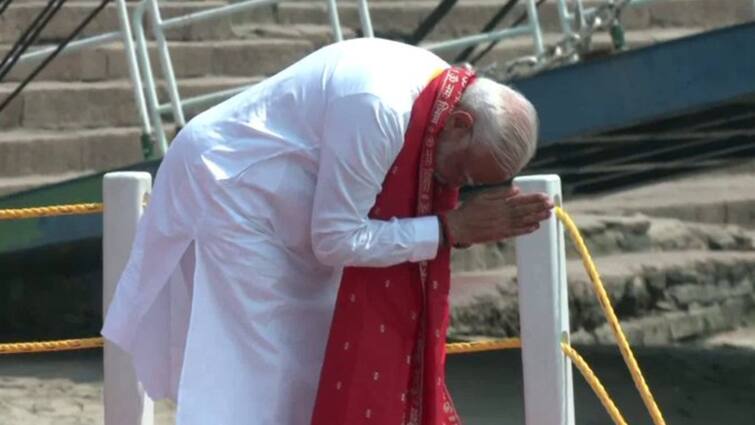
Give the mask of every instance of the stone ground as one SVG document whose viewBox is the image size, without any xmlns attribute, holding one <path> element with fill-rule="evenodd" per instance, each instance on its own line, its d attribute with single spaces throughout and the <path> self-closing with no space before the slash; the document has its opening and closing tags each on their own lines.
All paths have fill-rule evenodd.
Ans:
<svg viewBox="0 0 755 425">
<path fill-rule="evenodd" d="M 728 425 L 751 425 L 755 412 L 755 326 L 720 335 L 694 346 L 640 348 L 635 352 L 667 421 L 671 424 L 699 425 L 722 422 Z M 101 351 L 54 353 L 0 357 L 0 425 L 93 425 L 103 423 Z M 466 425 L 521 424 L 523 420 L 521 361 L 517 351 L 454 356 L 448 361 L 448 383 Z M 592 366 L 631 424 L 647 424 L 649 420 L 621 362 L 616 347 L 584 347 L 579 350 Z M 611 421 L 580 376 L 574 375 L 577 421 L 580 425 L 607 424 Z M 174 408 L 170 403 L 157 402 L 156 425 L 174 424 Z"/>
<path fill-rule="evenodd" d="M 755 325 L 725 332 L 699 341 L 653 347 L 637 347 L 636 352 L 647 379 L 669 424 L 701 425 L 705 424 L 752 425 L 755 417 Z M 88 351 L 0 357 L 0 425 L 90 425 L 103 423 L 101 351 Z M 448 378 L 449 386 L 466 425 L 520 424 L 524 423 L 523 414 L 521 360 L 517 351 L 482 353 L 449 357 Z M 631 424 L 650 424 L 649 419 L 621 361 L 617 349 L 612 346 L 583 346 L 578 349 L 593 367 Z M 586 384 L 576 373 L 574 381 L 577 422 L 581 425 L 609 424 L 610 420 Z M 174 407 L 167 402 L 158 402 L 156 410 L 156 425 L 168 425 L 174 422 Z M 707 196 L 718 196 L 719 190 L 699 192 L 695 199 L 704 201 Z M 612 265 L 602 262 L 604 275 L 612 275 Z M 598 207 L 600 200 L 593 203 L 585 202 L 586 210 Z M 745 197 L 752 196 L 751 186 L 741 194 Z M 644 190 L 652 200 L 652 185 Z M 683 197 L 678 191 L 674 194 L 681 202 Z M 666 190 L 664 185 L 653 185 L 660 190 Z M 622 203 L 614 198 L 612 204 Z"/>
</svg>

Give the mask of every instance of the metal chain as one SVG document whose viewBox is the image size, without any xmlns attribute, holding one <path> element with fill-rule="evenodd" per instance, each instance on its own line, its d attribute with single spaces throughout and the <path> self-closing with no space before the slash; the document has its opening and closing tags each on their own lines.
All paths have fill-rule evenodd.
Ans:
<svg viewBox="0 0 755 425">
<path fill-rule="evenodd" d="M 529 55 L 505 62 L 500 65 L 496 62 L 478 70 L 481 74 L 500 81 L 506 81 L 527 76 L 568 63 L 577 62 L 581 56 L 589 51 L 593 34 L 599 31 L 620 27 L 619 18 L 624 8 L 630 4 L 632 0 L 609 0 L 609 2 L 597 6 L 593 12 L 583 18 L 578 8 L 576 16 L 577 30 L 564 36 L 561 40 L 553 45 L 546 47 L 542 53 L 535 55 Z"/>
</svg>

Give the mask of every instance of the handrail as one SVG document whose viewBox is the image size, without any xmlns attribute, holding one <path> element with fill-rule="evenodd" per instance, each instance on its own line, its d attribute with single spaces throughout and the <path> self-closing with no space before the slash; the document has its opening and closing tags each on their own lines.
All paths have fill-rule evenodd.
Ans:
<svg viewBox="0 0 755 425">
<path fill-rule="evenodd" d="M 447 14 L 451 11 L 458 1 L 459 0 L 441 0 L 439 4 L 435 8 L 419 25 L 413 33 L 407 40 L 408 43 L 415 45 L 420 44 L 424 39 Z"/>
<path fill-rule="evenodd" d="M 362 28 L 362 32 L 364 37 L 373 38 L 374 36 L 371 19 L 368 6 L 367 4 L 367 0 L 358 0 L 358 9 Z"/>
<path fill-rule="evenodd" d="M 339 17 L 336 2 L 336 0 L 328 0 L 327 4 L 328 6 L 328 14 L 331 26 L 334 32 L 334 37 L 336 42 L 339 42 L 343 40 L 343 36 Z"/>
<path fill-rule="evenodd" d="M 232 88 L 184 99 L 181 105 L 185 110 L 195 106 L 199 106 L 212 103 L 216 101 L 220 101 L 225 100 L 253 86 L 251 85 Z M 162 114 L 169 112 L 172 108 L 172 104 L 163 104 L 158 106 L 158 112 Z"/>
<path fill-rule="evenodd" d="M 493 49 L 501 40 L 494 40 L 480 52 L 475 55 L 474 58 L 470 59 L 469 62 L 474 65 L 483 57 Z M 516 27 L 526 20 L 528 17 L 528 13 L 524 12 L 513 22 L 512 26 Z M 535 6 L 537 9 L 547 0 L 537 0 Z M 457 58 L 457 62 L 458 61 L 464 60 Z M 468 50 L 472 50 L 472 48 L 468 48 Z"/>
<path fill-rule="evenodd" d="M 167 148 L 167 141 L 164 137 L 160 118 L 156 116 L 171 110 L 179 126 L 185 124 L 181 118 L 184 108 L 209 103 L 243 91 L 246 87 L 219 91 L 190 98 L 182 102 L 175 86 L 175 75 L 168 66 L 163 65 L 163 73 L 168 85 L 168 91 L 171 99 L 169 103 L 156 105 L 154 101 L 157 97 L 148 57 L 142 39 L 144 30 L 141 17 L 136 14 L 144 12 L 138 7 L 133 22 L 136 33 L 140 61 L 147 85 L 147 99 L 150 104 L 150 114 L 157 128 L 159 153 L 163 154 Z M 433 43 L 422 46 L 433 51 L 441 51 L 472 46 L 483 42 L 530 34 L 533 38 L 536 54 L 544 52 L 543 40 L 535 0 L 527 0 L 526 14 L 529 24 L 464 37 L 439 43 Z M 277 0 L 248 0 L 204 11 L 197 12 L 163 21 L 157 20 L 155 27 L 161 63 L 170 64 L 169 53 L 157 34 L 165 30 L 190 23 L 219 17 L 258 6 L 277 2 Z M 370 37 L 374 36 L 367 0 L 358 0 L 357 4 L 363 35 Z M 328 12 L 334 36 L 337 40 L 342 38 L 335 0 L 327 0 Z M 156 0 L 142 0 L 142 3 L 147 1 L 154 2 L 151 11 L 153 15 L 158 14 Z M 452 6 L 455 0 L 444 0 L 444 4 Z M 437 8 L 434 13 L 440 13 Z"/>
<path fill-rule="evenodd" d="M 163 130 L 162 119 L 158 111 L 159 101 L 153 74 L 151 71 L 151 61 L 147 49 L 147 41 L 142 27 L 143 17 L 147 6 L 146 1 L 140 1 L 133 12 L 131 25 L 133 26 L 136 40 L 136 44 L 135 55 L 138 61 L 139 72 L 144 75 L 144 99 L 148 108 L 149 117 L 147 121 L 152 120 L 151 126 L 155 129 L 154 133 L 150 133 L 155 139 L 154 144 L 149 146 L 145 146 L 145 158 L 149 158 L 155 155 L 160 156 L 164 155 L 167 150 L 167 139 Z"/>
<path fill-rule="evenodd" d="M 163 155 L 167 149 L 167 142 L 160 115 L 170 110 L 179 126 L 185 125 L 183 111 L 185 107 L 201 104 L 228 97 L 229 93 L 242 91 L 246 87 L 221 91 L 181 100 L 176 82 L 175 74 L 172 68 L 168 47 L 164 35 L 165 30 L 187 25 L 196 22 L 220 18 L 262 6 L 277 3 L 281 0 L 245 0 L 211 9 L 163 20 L 159 19 L 159 8 L 156 0 L 141 0 L 134 12 L 132 25 L 136 34 L 137 54 L 141 70 L 144 74 L 149 111 L 155 130 L 157 141 L 157 155 Z M 155 36 L 158 43 L 158 53 L 162 66 L 163 76 L 167 83 L 170 102 L 163 104 L 159 104 L 154 77 L 146 46 L 146 38 L 144 34 L 143 17 L 148 2 Z M 328 0 L 329 13 L 331 25 L 335 39 L 343 38 L 335 0 Z M 372 33 L 372 28 L 366 1 L 360 0 L 359 11 L 364 33 Z"/>
<path fill-rule="evenodd" d="M 158 53 L 158 57 L 162 68 L 163 74 L 166 79 L 167 88 L 170 99 L 173 106 L 173 117 L 179 128 L 185 126 L 186 122 L 183 112 L 180 106 L 180 97 L 178 90 L 174 71 L 165 35 L 161 28 L 162 24 L 162 19 L 157 0 L 147 0 L 150 11 L 154 37 L 157 43 Z"/>
<path fill-rule="evenodd" d="M 541 54 L 544 50 L 543 39 L 535 0 L 526 0 L 526 14 L 529 22 L 525 25 L 520 25 L 499 30 L 483 32 L 476 34 L 436 43 L 428 43 L 422 46 L 427 49 L 436 52 L 451 50 L 459 48 L 466 48 L 477 45 L 484 42 L 495 41 L 506 38 L 520 36 L 528 34 L 532 36 L 535 49 L 535 54 Z"/>
<path fill-rule="evenodd" d="M 544 51 L 542 32 L 540 26 L 535 0 L 527 0 L 526 14 L 529 24 L 463 37 L 443 42 L 426 44 L 423 47 L 436 52 L 453 49 L 473 46 L 483 42 L 494 41 L 505 38 L 530 34 L 533 38 L 535 53 L 539 54 Z M 191 22 L 224 16 L 230 11 L 235 12 L 256 6 L 276 2 L 272 0 L 251 0 L 166 20 L 155 26 L 164 29 L 172 28 L 187 22 Z M 220 99 L 224 99 L 243 90 L 249 86 L 224 90 L 193 97 L 182 102 L 174 100 L 179 96 L 171 96 L 171 103 L 161 104 L 151 108 L 159 114 L 171 111 L 177 116 L 177 112 L 192 106 L 207 104 Z M 369 37 L 374 34 L 366 0 L 358 0 L 359 13 L 363 34 Z M 330 21 L 336 40 L 342 39 L 335 0 L 327 0 L 328 12 Z M 432 12 L 438 20 L 455 4 L 457 0 L 443 0 L 442 4 Z M 134 25 L 138 41 L 143 28 L 141 22 L 135 19 Z M 175 77 L 168 72 L 165 76 L 168 81 L 169 91 Z M 149 73 L 151 68 L 145 67 L 142 72 Z M 149 63 L 145 57 L 141 63 Z M 424 32 L 429 32 L 430 28 L 424 28 Z M 165 60 L 163 55 L 160 60 Z"/>
<path fill-rule="evenodd" d="M 526 26 L 519 26 L 521 27 L 507 28 L 482 34 L 473 35 L 462 37 L 453 40 L 421 45 L 426 49 L 431 51 L 438 52 L 459 48 L 463 48 L 476 45 L 484 42 L 498 40 L 504 38 L 525 35 L 531 32 L 530 28 Z"/>
<path fill-rule="evenodd" d="M 497 25 L 505 18 L 514 7 L 518 4 L 519 0 L 508 0 L 502 7 L 483 27 L 482 32 L 488 32 L 494 30 Z M 468 47 L 455 58 L 456 63 L 465 61 L 474 50 L 474 47 Z M 519 25 L 516 22 L 513 26 Z"/>
<path fill-rule="evenodd" d="M 120 41 L 124 44 L 130 79 L 132 84 L 135 102 L 141 122 L 143 147 L 146 151 L 150 143 L 149 139 L 152 129 L 147 115 L 146 106 L 142 89 L 141 77 L 135 58 L 131 31 L 127 8 L 125 0 L 115 0 L 119 22 L 120 30 L 101 34 L 70 42 L 61 50 L 54 46 L 43 48 L 21 55 L 18 59 L 17 64 L 27 63 L 31 64 L 39 61 L 43 61 L 52 54 L 59 56 L 70 54 L 85 49 L 113 42 Z M 5 8 L 10 4 L 10 0 L 4 4 Z"/>
<path fill-rule="evenodd" d="M 124 47 L 128 69 L 130 79 L 132 83 L 132 90 L 136 107 L 141 123 L 141 144 L 144 159 L 151 159 L 154 143 L 152 139 L 152 126 L 149 119 L 143 87 L 141 74 L 137 62 L 132 32 L 128 16 L 128 12 L 125 0 L 116 0 L 116 5 L 118 18 L 121 31 L 117 33 L 120 37 Z"/>
<path fill-rule="evenodd" d="M 167 148 L 167 141 L 160 114 L 171 110 L 179 127 L 185 124 L 184 109 L 226 98 L 246 89 L 248 86 L 223 90 L 181 100 L 164 31 L 201 21 L 223 17 L 260 6 L 274 4 L 282 0 L 244 0 L 207 10 L 203 10 L 163 20 L 160 16 L 157 0 L 141 0 L 134 10 L 133 20 L 129 18 L 125 0 L 116 0 L 121 30 L 102 34 L 70 42 L 62 49 L 53 46 L 17 55 L 17 63 L 29 63 L 43 60 L 51 54 L 62 55 L 120 40 L 124 44 L 137 110 L 141 120 L 142 142 L 146 157 L 151 157 L 153 147 L 158 155 L 162 155 Z M 518 21 L 528 20 L 528 23 L 496 31 L 487 31 L 438 43 L 428 43 L 422 47 L 438 52 L 452 49 L 467 48 L 457 59 L 464 59 L 469 52 L 469 47 L 480 43 L 493 42 L 509 37 L 532 35 L 537 58 L 544 50 L 543 41 L 537 9 L 542 0 L 526 0 L 526 11 Z M 167 85 L 170 102 L 160 105 L 146 43 L 143 24 L 143 14 L 148 11 L 153 24 L 161 66 Z M 576 18 L 585 19 L 595 13 L 596 8 L 583 9 L 582 0 L 572 0 L 575 11 L 570 11 L 566 0 L 556 0 L 562 31 L 567 34 L 573 30 Z M 335 41 L 343 40 L 336 0 L 326 0 L 329 19 Z M 374 36 L 367 0 L 356 0 L 363 35 Z M 453 6 L 457 0 L 442 0 L 441 4 L 432 12 L 441 18 L 447 11 L 439 10 L 444 4 Z M 630 0 L 629 6 L 643 5 L 656 0 Z M 11 0 L 0 0 L 0 14 L 9 6 Z M 475 61 L 492 48 L 493 43 L 476 56 Z M 495 27 L 492 19 L 483 29 Z M 414 38 L 422 34 L 415 31 Z M 130 31 L 133 24 L 135 35 Z"/>
</svg>

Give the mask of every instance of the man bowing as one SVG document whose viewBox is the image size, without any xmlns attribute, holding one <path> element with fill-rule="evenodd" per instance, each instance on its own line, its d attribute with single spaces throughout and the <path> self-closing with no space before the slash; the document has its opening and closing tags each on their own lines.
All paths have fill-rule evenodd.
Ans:
<svg viewBox="0 0 755 425">
<path fill-rule="evenodd" d="M 485 192 L 457 206 L 458 186 L 501 183 L 513 177 L 534 154 L 538 123 L 532 104 L 511 89 L 448 64 L 425 50 L 385 40 L 358 39 L 324 47 L 274 76 L 194 118 L 175 139 L 161 165 L 149 205 L 139 225 L 133 249 L 106 319 L 102 334 L 132 355 L 137 374 L 150 397 L 176 399 L 178 425 L 427 424 L 459 423 L 445 385 L 443 368 L 450 278 L 449 247 L 506 239 L 531 232 L 549 215 L 553 204 L 542 194 L 520 194 L 514 189 Z"/>
</svg>

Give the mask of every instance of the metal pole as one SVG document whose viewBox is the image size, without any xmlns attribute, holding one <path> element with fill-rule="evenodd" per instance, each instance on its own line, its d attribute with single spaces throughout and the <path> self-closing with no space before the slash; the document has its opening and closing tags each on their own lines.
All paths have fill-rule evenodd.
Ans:
<svg viewBox="0 0 755 425">
<path fill-rule="evenodd" d="M 531 32 L 531 28 L 525 24 L 521 26 L 468 36 L 446 41 L 423 45 L 422 47 L 431 51 L 435 52 L 477 45 L 484 42 L 500 40 L 504 38 L 526 35 Z"/>
<path fill-rule="evenodd" d="M 566 3 L 567 0 L 557 0 L 557 6 L 560 24 L 561 24 L 562 31 L 565 35 L 569 35 L 573 33 L 572 25 L 571 25 L 568 7 Z"/>
<path fill-rule="evenodd" d="M 116 288 L 117 283 L 128 259 L 139 218 L 142 214 L 144 197 L 151 191 L 151 174 L 142 172 L 116 172 L 105 174 L 103 181 L 103 201 L 104 205 L 103 226 L 103 314 L 106 314 Z M 104 347 L 104 425 L 154 425 L 154 406 L 152 401 L 146 394 L 138 381 L 128 354 L 106 340 Z"/>
<path fill-rule="evenodd" d="M 530 28 L 532 32 L 533 39 L 535 46 L 535 53 L 539 55 L 544 52 L 543 36 L 542 35 L 537 8 L 534 0 L 527 0 L 526 7 L 527 5 L 527 12 L 529 23 Z"/>
<path fill-rule="evenodd" d="M 221 101 L 228 99 L 241 92 L 253 86 L 254 84 L 243 86 L 205 94 L 189 98 L 184 98 L 182 101 L 182 108 L 186 110 L 193 107 L 206 106 L 211 106 L 216 104 Z M 169 112 L 171 109 L 171 104 L 161 104 L 158 109 L 161 114 Z"/>
<path fill-rule="evenodd" d="M 60 55 L 70 54 L 83 49 L 117 41 L 122 40 L 122 34 L 120 30 L 115 32 L 105 33 L 69 43 L 63 51 L 61 51 Z M 31 63 L 39 61 L 43 59 L 56 50 L 55 46 L 36 50 L 33 52 L 27 53 L 21 56 L 17 63 Z"/>
<path fill-rule="evenodd" d="M 224 6 L 167 19 L 161 22 L 161 26 L 163 30 L 184 26 L 196 22 L 232 15 L 239 12 L 256 7 L 271 4 L 277 3 L 281 0 L 249 0 Z"/>
<path fill-rule="evenodd" d="M 343 40 L 343 37 L 337 7 L 335 0 L 328 0 L 328 12 L 332 31 L 336 42 L 339 42 Z"/>
<path fill-rule="evenodd" d="M 173 108 L 174 121 L 181 127 L 186 126 L 185 118 L 181 107 L 181 103 L 171 59 L 167 43 L 162 26 L 162 20 L 157 0 L 147 0 L 149 4 L 152 21 L 153 29 L 158 49 L 158 54 L 169 95 Z"/>
<path fill-rule="evenodd" d="M 154 133 L 157 140 L 156 147 L 158 157 L 162 157 L 167 150 L 167 141 L 161 117 L 159 111 L 159 101 L 158 97 L 147 46 L 146 38 L 144 34 L 143 19 L 146 5 L 145 0 L 139 3 L 136 8 L 132 17 L 134 30 L 136 34 L 137 51 L 140 66 L 145 79 L 147 100 L 149 107 L 149 112 L 155 129 Z"/>
<path fill-rule="evenodd" d="M 142 131 L 143 135 L 150 135 L 152 130 L 149 120 L 142 84 L 141 77 L 138 67 L 127 8 L 124 0 L 117 0 L 116 3 L 121 33 L 127 60 L 129 74 L 132 84 L 136 106 L 142 123 Z"/>
<path fill-rule="evenodd" d="M 364 37 L 374 38 L 374 33 L 368 6 L 366 0 L 358 0 L 358 4 L 360 19 Z"/>
<path fill-rule="evenodd" d="M 562 353 L 561 342 L 569 342 L 569 320 L 563 227 L 554 215 L 542 223 L 540 229 L 534 233 L 516 239 L 516 254 L 517 260 L 525 407 L 526 425 L 575 425 L 574 412 L 571 361 Z M 540 175 L 515 178 L 514 185 L 526 193 L 540 192 L 552 197 L 555 205 L 561 206 L 561 189 L 560 178 L 556 175 Z"/>
<path fill-rule="evenodd" d="M 161 25 L 164 30 L 185 26 L 195 22 L 217 18 L 229 15 L 259 6 L 276 3 L 280 0 L 250 0 L 205 11 L 197 12 L 164 20 Z M 64 55 L 88 48 L 121 40 L 122 36 L 121 31 L 115 31 L 94 36 L 71 42 L 59 55 Z M 43 59 L 56 50 L 56 47 L 47 47 L 22 55 L 19 59 L 17 63 L 32 63 Z"/>
</svg>

